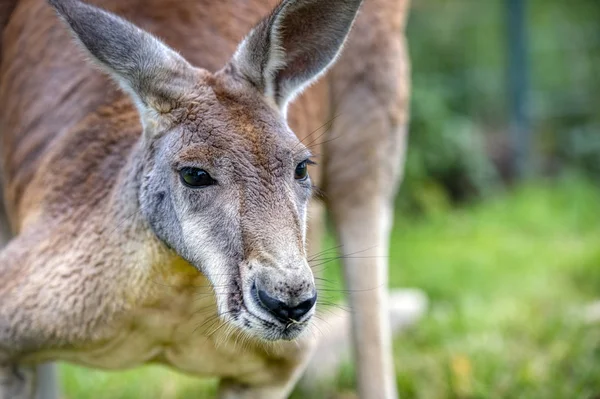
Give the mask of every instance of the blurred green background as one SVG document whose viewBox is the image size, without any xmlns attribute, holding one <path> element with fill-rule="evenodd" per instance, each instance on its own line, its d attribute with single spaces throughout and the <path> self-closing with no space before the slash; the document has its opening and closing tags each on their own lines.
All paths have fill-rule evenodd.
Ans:
<svg viewBox="0 0 600 399">
<path fill-rule="evenodd" d="M 398 385 L 403 398 L 595 398 L 600 396 L 600 312 L 589 305 L 600 298 L 600 40 L 600 0 L 414 0 L 408 27 L 413 72 L 412 117 L 406 175 L 397 203 L 397 212 L 390 254 L 390 280 L 393 287 L 419 287 L 430 296 L 430 309 L 423 321 L 396 339 L 395 352 Z M 63 364 L 60 370 L 65 398 L 213 398 L 215 381 L 201 381 L 154 366 L 120 373 L 93 371 Z M 352 364 L 342 368 L 334 387 L 338 397 L 353 397 Z M 519 19 L 512 6 L 524 5 L 524 36 L 509 35 L 509 18 Z M 334 286 L 339 287 L 339 265 L 332 263 L 324 271 Z M 523 48 L 525 59 L 511 71 L 508 65 L 519 57 L 514 48 Z M 513 111 L 521 100 L 523 117 L 520 127 Z M 511 91 L 511 82 L 517 82 L 517 92 Z M 293 398 L 309 397 L 297 391 Z M 336 244 L 328 237 L 329 248 Z"/>
</svg>

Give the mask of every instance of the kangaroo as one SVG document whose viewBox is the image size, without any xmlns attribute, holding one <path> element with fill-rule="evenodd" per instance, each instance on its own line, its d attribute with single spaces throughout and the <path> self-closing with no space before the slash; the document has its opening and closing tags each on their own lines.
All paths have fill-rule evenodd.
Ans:
<svg viewBox="0 0 600 399">
<path fill-rule="evenodd" d="M 93 5 L 79 0 L 20 0 L 0 7 L 3 32 L 0 96 L 1 155 L 5 204 L 14 236 L 0 254 L 0 398 L 30 398 L 35 394 L 36 364 L 58 360 L 107 369 L 123 369 L 154 361 L 190 374 L 220 377 L 219 398 L 286 398 L 304 371 L 319 337 L 310 331 L 319 295 L 309 260 L 318 252 L 325 204 L 331 213 L 343 254 L 364 250 L 360 257 L 345 257 L 344 270 L 352 313 L 353 338 L 360 397 L 368 399 L 397 398 L 387 306 L 387 252 L 395 195 L 401 175 L 406 136 L 408 88 L 408 64 L 403 33 L 408 0 L 254 0 L 96 0 Z"/>
</svg>

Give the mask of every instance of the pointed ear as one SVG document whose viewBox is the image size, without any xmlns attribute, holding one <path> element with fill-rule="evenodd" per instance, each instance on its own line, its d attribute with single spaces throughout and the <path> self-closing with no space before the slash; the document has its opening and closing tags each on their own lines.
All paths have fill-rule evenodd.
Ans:
<svg viewBox="0 0 600 399">
<path fill-rule="evenodd" d="M 238 47 L 233 59 L 234 64 L 244 77 L 260 90 L 285 113 L 287 103 L 328 68 L 338 55 L 354 21 L 362 0 L 283 0 L 272 14 L 257 25 Z"/>
<path fill-rule="evenodd" d="M 74 35 L 101 68 L 111 75 L 133 99 L 140 113 L 145 132 L 150 134 L 165 122 L 164 117 L 175 105 L 185 89 L 194 83 L 195 70 L 187 61 L 152 35 L 115 15 L 77 0 L 48 0 L 70 27 Z"/>
</svg>

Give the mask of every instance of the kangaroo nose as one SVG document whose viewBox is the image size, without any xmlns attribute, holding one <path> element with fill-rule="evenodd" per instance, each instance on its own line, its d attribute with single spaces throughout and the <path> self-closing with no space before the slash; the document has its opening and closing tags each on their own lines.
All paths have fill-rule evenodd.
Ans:
<svg viewBox="0 0 600 399">
<path fill-rule="evenodd" d="M 289 322 L 290 320 L 297 321 L 299 320 L 312 309 L 317 299 L 316 291 L 312 297 L 296 305 L 290 305 L 271 296 L 263 290 L 257 289 L 255 284 L 252 288 L 256 293 L 256 297 L 260 305 L 282 322 Z"/>
</svg>

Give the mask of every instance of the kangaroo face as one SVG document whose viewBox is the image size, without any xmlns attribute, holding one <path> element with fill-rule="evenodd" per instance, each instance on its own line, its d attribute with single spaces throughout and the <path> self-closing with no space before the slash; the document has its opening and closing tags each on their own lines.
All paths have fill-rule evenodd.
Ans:
<svg viewBox="0 0 600 399">
<path fill-rule="evenodd" d="M 214 288 L 220 316 L 250 334 L 266 340 L 294 339 L 305 329 L 314 311 L 317 295 L 305 248 L 307 203 L 311 195 L 311 182 L 306 168 L 310 163 L 310 153 L 289 129 L 285 120 L 287 104 L 294 96 L 326 70 L 338 54 L 359 8 L 361 0 L 285 0 L 246 37 L 229 63 L 215 74 L 192 66 L 175 52 L 149 34 L 114 15 L 76 0 L 50 0 L 89 53 L 131 96 L 139 111 L 144 132 L 140 139 L 142 180 L 138 194 L 141 210 L 156 236 L 205 274 Z"/>
<path fill-rule="evenodd" d="M 216 77 L 210 76 L 199 82 L 195 97 L 181 112 L 183 121 L 153 141 L 140 193 L 142 210 L 156 234 L 209 278 L 213 285 L 220 314 L 226 319 L 260 337 L 271 340 L 295 338 L 305 327 L 314 311 L 316 294 L 312 273 L 306 260 L 305 245 L 306 213 L 312 187 L 307 169 L 311 154 L 289 129 L 278 111 L 270 107 L 245 81 L 230 73 L 223 73 Z"/>
</svg>

